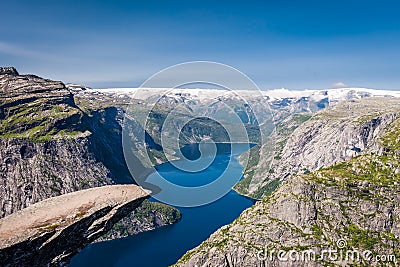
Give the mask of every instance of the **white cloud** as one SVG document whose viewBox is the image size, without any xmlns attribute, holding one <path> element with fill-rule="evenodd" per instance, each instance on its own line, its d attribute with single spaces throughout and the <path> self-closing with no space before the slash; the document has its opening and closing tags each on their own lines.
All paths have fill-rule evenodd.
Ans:
<svg viewBox="0 0 400 267">
<path fill-rule="evenodd" d="M 345 82 L 339 81 L 341 82 L 337 82 L 331 85 L 335 88 L 343 88 L 348 87 L 347 84 L 343 83 Z"/>
</svg>

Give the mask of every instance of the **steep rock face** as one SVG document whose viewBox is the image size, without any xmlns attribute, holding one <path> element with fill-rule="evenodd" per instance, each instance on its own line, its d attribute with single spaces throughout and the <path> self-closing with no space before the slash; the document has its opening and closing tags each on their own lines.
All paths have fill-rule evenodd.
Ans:
<svg viewBox="0 0 400 267">
<path fill-rule="evenodd" d="M 108 176 L 109 171 L 105 166 L 96 160 L 93 155 L 88 152 L 88 140 L 83 138 L 70 140 L 55 140 L 42 143 L 32 143 L 27 140 L 11 139 L 0 139 L 0 166 L 1 170 L 0 175 L 0 217 L 7 215 L 47 198 L 83 189 L 104 185 L 111 184 L 112 180 Z"/>
<path fill-rule="evenodd" d="M 88 137 L 91 133 L 85 122 L 86 115 L 75 105 L 73 96 L 61 82 L 52 81 L 31 75 L 20 75 L 15 71 L 2 71 L 0 78 L 0 178 L 0 217 L 2 217 L 46 198 L 78 190 L 112 183 L 110 172 L 102 162 L 98 160 L 90 149 L 92 145 L 91 141 Z"/>
<path fill-rule="evenodd" d="M 132 183 L 133 179 L 126 165 L 122 145 L 122 128 L 124 113 L 122 109 L 114 107 L 105 107 L 104 109 L 92 111 L 90 113 L 90 117 L 85 119 L 90 130 L 91 134 L 88 138 L 90 144 L 89 147 L 90 152 L 95 155 L 96 159 L 100 162 L 110 171 L 110 175 L 113 180 L 118 183 Z"/>
<path fill-rule="evenodd" d="M 241 155 L 239 159 L 241 163 L 245 168 L 244 173 L 244 178 L 235 186 L 235 190 L 241 194 L 250 196 L 255 199 L 260 199 L 263 195 L 267 195 L 271 192 L 276 189 L 280 182 L 280 179 L 267 179 L 274 174 L 274 170 L 270 166 L 278 160 L 286 144 L 288 139 L 299 126 L 311 118 L 312 114 L 310 113 L 300 113 L 298 114 L 293 114 L 284 119 L 276 126 L 274 131 L 267 139 L 263 145 L 258 145 Z M 243 161 L 246 156 L 247 153 L 249 158 L 247 163 Z"/>
<path fill-rule="evenodd" d="M 133 180 L 125 163 L 121 142 L 122 123 L 124 112 L 125 99 L 112 99 L 108 97 L 98 97 L 78 98 L 61 82 L 48 80 L 32 75 L 21 75 L 13 68 L 0 68 L 0 218 L 47 198 L 75 191 L 115 183 L 132 183 Z M 144 214 L 137 222 L 136 226 L 137 231 L 143 231 L 151 228 L 146 220 L 148 218 Z M 116 236 L 125 231 L 120 223 Z M 163 223 L 153 223 L 153 227 L 163 226 Z M 171 216 L 158 212 L 158 217 Z M 126 226 L 131 230 L 131 222 L 127 221 Z M 150 210 L 147 210 L 150 218 L 154 215 Z"/>
<path fill-rule="evenodd" d="M 316 259 L 320 258 L 323 249 L 338 249 L 336 242 L 343 239 L 348 245 L 348 250 L 363 252 L 367 250 L 372 251 L 373 255 L 399 255 L 398 245 L 400 244 L 400 224 L 399 189 L 391 187 L 382 187 L 360 181 L 350 190 L 341 186 L 328 186 L 311 181 L 307 178 L 297 177 L 286 183 L 273 194 L 271 198 L 259 202 L 253 207 L 247 210 L 236 220 L 231 224 L 220 229 L 198 247 L 188 253 L 178 262 L 177 266 L 322 266 L 329 263 L 335 266 L 344 266 L 351 263 L 363 264 L 363 266 L 380 264 L 363 259 L 347 262 L 345 258 L 330 262 L 326 257 L 323 261 L 304 261 L 278 260 L 275 254 L 271 260 L 269 253 L 276 253 L 280 250 L 289 251 L 293 250 L 300 254 L 304 251 L 311 250 L 316 253 Z M 386 191 L 382 197 L 373 197 L 382 191 Z M 288 259 L 288 253 L 283 258 Z"/>
<path fill-rule="evenodd" d="M 247 188 L 241 188 L 240 193 L 259 198 L 263 195 L 270 193 L 267 189 L 272 182 L 278 185 L 277 181 L 282 181 L 297 173 L 306 173 L 326 167 L 364 153 L 377 152 L 382 149 L 376 142 L 386 129 L 398 116 L 400 108 L 400 100 L 396 98 L 390 99 L 366 98 L 349 102 L 343 102 L 319 112 L 310 119 L 298 125 L 287 135 L 280 133 L 275 133 L 274 142 L 264 144 L 261 149 L 259 162 L 253 167 L 256 171 L 250 175 Z M 282 128 L 290 129 L 293 125 L 288 123 L 285 126 L 285 119 L 282 125 L 278 125 L 277 129 Z M 271 156 L 271 147 L 275 153 Z"/>
<path fill-rule="evenodd" d="M 109 230 L 114 224 L 127 215 L 140 205 L 142 201 L 148 197 L 150 193 L 134 185 L 117 185 L 94 188 L 75 192 L 41 201 L 0 220 L 0 261 L 3 266 L 65 266 L 72 256 L 85 246 Z"/>
<path fill-rule="evenodd" d="M 152 202 L 145 200 L 141 206 L 127 216 L 122 219 L 114 225 L 112 229 L 104 235 L 97 239 L 96 241 L 101 241 L 110 240 L 136 234 L 145 231 L 153 230 L 159 227 L 172 224 L 178 222 L 181 218 L 180 212 L 176 209 L 170 206 L 160 203 L 156 202 Z"/>
<path fill-rule="evenodd" d="M 241 214 L 232 224 L 222 227 L 198 247 L 186 253 L 178 262 L 176 266 L 348 266 L 352 265 L 363 266 L 395 266 L 400 256 L 400 155 L 398 150 L 400 139 L 399 119 L 375 142 L 383 144 L 383 149 L 378 153 L 364 154 L 313 173 L 294 176 L 285 181 L 275 192 Z M 314 255 L 310 257 L 302 257 L 303 253 Z M 328 250 L 333 251 L 328 256 Z"/>
</svg>

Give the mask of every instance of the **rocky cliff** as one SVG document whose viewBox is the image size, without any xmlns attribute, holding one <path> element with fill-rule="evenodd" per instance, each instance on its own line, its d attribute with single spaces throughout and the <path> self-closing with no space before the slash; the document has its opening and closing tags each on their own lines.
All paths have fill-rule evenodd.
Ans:
<svg viewBox="0 0 400 267">
<path fill-rule="evenodd" d="M 261 148 L 259 159 L 256 159 L 254 164 L 250 164 L 245 171 L 245 178 L 237 188 L 240 193 L 258 198 L 268 194 L 282 181 L 295 174 L 306 173 L 320 169 L 365 153 L 377 152 L 383 148 L 375 142 L 384 132 L 388 125 L 398 118 L 400 109 L 400 98 L 365 98 L 346 102 L 341 102 L 336 105 L 320 111 L 311 117 L 305 113 L 293 115 L 279 123 L 269 142 L 265 143 Z"/>
<path fill-rule="evenodd" d="M 90 141 L 88 137 L 92 134 L 83 123 L 84 114 L 75 104 L 73 96 L 61 82 L 56 82 L 30 75 L 19 75 L 13 68 L 3 68 L 0 77 L 0 160 L 1 168 L 0 193 L 1 217 L 23 208 L 46 198 L 78 190 L 112 183 L 110 172 L 95 156 L 90 150 Z"/>
<path fill-rule="evenodd" d="M 136 208 L 149 196 L 150 192 L 134 185 L 114 185 L 94 188 L 75 192 L 44 200 L 12 214 L 0 220 L 0 261 L 2 266 L 63 266 L 67 264 L 73 255 L 79 252 L 82 248 L 110 230 L 113 225 Z"/>
<path fill-rule="evenodd" d="M 145 200 L 137 209 L 119 221 L 120 222 L 115 223 L 112 229 L 96 240 L 98 242 L 103 241 L 110 240 L 136 234 L 140 232 L 153 230 L 161 226 L 169 225 L 175 223 L 181 219 L 181 213 L 176 209 L 170 206 L 160 203 L 156 202 L 152 202 Z"/>
<path fill-rule="evenodd" d="M 13 68 L 0 68 L 0 218 L 48 198 L 84 189 L 117 183 L 132 183 L 134 179 L 130 175 L 123 156 L 121 141 L 122 122 L 124 113 L 122 108 L 125 104 L 125 99 L 116 100 L 104 97 L 91 97 L 83 99 L 76 97 L 71 89 L 66 87 L 62 82 L 53 81 L 32 75 L 21 75 Z M 160 211 L 160 204 L 148 203 L 144 211 L 149 212 L 148 218 L 156 218 L 152 224 L 148 223 L 146 213 L 138 217 L 131 213 L 135 223 L 126 220 L 127 229 L 135 228 L 135 232 L 142 231 L 174 222 L 180 218 L 172 213 Z M 126 232 L 119 223 L 118 229 L 114 230 L 115 236 L 119 236 Z M 166 215 L 168 220 L 162 220 Z"/>
<path fill-rule="evenodd" d="M 0 161 L 1 165 L 0 180 L 0 202 L 1 206 L 0 217 L 7 215 L 49 197 L 55 196 L 87 188 L 110 184 L 113 182 L 108 176 L 109 171 L 88 152 L 88 140 L 83 138 L 69 140 L 58 140 L 48 141 L 44 143 L 36 143 L 28 140 L 14 139 L 0 139 Z"/>
<path fill-rule="evenodd" d="M 331 167 L 320 168 L 315 171 L 287 177 L 275 191 L 244 212 L 231 224 L 221 228 L 198 247 L 186 253 L 178 262 L 177 266 L 348 266 L 395 266 L 400 256 L 400 186 L 400 119 L 396 119 L 395 113 L 399 106 L 397 100 L 387 101 L 375 100 L 371 103 L 369 99 L 358 102 L 343 103 L 344 106 L 355 105 L 363 116 L 339 116 L 339 107 L 318 114 L 296 129 L 300 134 L 290 137 L 298 141 L 298 147 L 290 146 L 292 151 L 300 151 L 291 155 L 295 157 L 307 151 L 309 156 L 318 155 L 313 162 L 323 162 L 330 155 L 339 155 Z M 337 140 L 350 150 L 354 147 L 361 148 L 353 155 L 348 155 L 335 146 Z M 307 145 L 313 146 L 317 139 L 322 147 L 317 151 L 306 149 Z M 303 136 L 313 137 L 304 142 Z M 324 124 L 317 122 L 323 118 Z M 353 129 L 353 134 L 349 134 L 349 129 Z M 342 114 L 348 114 L 346 109 Z"/>
</svg>

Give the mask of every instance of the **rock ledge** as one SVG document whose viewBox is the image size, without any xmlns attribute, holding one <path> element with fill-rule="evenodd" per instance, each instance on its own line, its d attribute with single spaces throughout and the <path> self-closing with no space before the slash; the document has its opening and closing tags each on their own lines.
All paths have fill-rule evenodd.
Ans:
<svg viewBox="0 0 400 267">
<path fill-rule="evenodd" d="M 149 191 L 135 185 L 114 185 L 88 189 L 50 198 L 32 205 L 24 209 L 14 213 L 0 220 L 0 261 L 3 266 L 65 266 L 71 258 L 85 246 L 108 231 L 118 221 L 136 208 L 150 195 Z"/>
</svg>

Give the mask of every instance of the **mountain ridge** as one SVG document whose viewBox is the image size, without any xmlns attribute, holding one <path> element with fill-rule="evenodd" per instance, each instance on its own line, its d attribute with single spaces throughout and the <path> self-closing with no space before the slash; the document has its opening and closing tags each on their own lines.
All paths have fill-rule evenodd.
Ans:
<svg viewBox="0 0 400 267">
<path fill-rule="evenodd" d="M 77 253 L 84 247 L 109 231 L 115 223 L 126 216 L 139 206 L 151 193 L 135 185 L 109 185 L 74 192 L 46 199 L 0 219 L 0 259 L 3 266 L 63 266 Z"/>
</svg>

